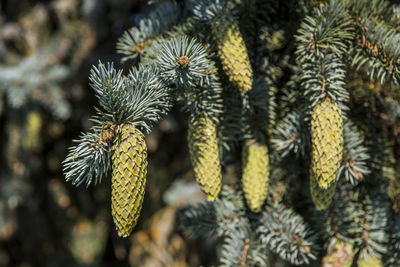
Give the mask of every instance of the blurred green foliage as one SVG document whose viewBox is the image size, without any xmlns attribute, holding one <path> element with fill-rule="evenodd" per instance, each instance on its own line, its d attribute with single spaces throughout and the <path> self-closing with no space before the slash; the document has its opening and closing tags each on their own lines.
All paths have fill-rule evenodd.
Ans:
<svg viewBox="0 0 400 267">
<path fill-rule="evenodd" d="M 172 177 L 181 177 L 183 181 L 192 177 L 185 147 L 177 150 L 172 157 L 168 152 L 171 146 L 176 146 L 185 133 L 181 123 L 183 117 L 176 111 L 163 121 L 146 139 L 151 159 L 148 187 L 153 194 L 148 194 L 145 199 L 142 218 L 134 236 L 129 240 L 120 240 L 110 226 L 113 222 L 109 213 L 110 203 L 110 182 L 107 178 L 96 188 L 80 188 L 76 190 L 72 185 L 64 183 L 61 165 L 73 138 L 91 127 L 87 119 L 95 113 L 92 107 L 96 100 L 88 85 L 89 67 L 99 59 L 119 61 L 115 49 L 115 44 L 122 31 L 136 24 L 146 10 L 145 1 L 131 0 L 4 0 L 0 2 L 0 135 L 3 140 L 0 149 L 0 266 L 118 266 L 150 264 L 154 266 L 180 266 L 197 265 L 199 259 L 195 256 L 193 246 L 187 243 L 177 231 L 175 220 L 175 210 L 186 202 L 189 197 L 175 192 L 192 192 L 190 199 L 197 194 L 197 202 L 202 198 L 195 184 L 183 182 L 173 193 L 174 198 L 166 197 L 166 201 L 171 203 L 166 209 L 162 194 L 173 182 Z"/>
</svg>

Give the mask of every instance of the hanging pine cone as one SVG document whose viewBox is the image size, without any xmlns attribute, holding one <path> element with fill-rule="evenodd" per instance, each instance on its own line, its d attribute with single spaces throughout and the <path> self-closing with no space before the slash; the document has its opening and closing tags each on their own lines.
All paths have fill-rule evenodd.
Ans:
<svg viewBox="0 0 400 267">
<path fill-rule="evenodd" d="M 222 177 L 219 156 L 219 150 L 215 124 L 208 117 L 201 117 L 196 120 L 189 123 L 188 136 L 188 143 L 190 156 L 194 171 L 195 176 L 198 183 L 203 192 L 206 194 L 208 200 L 212 201 L 216 199 L 221 189 L 221 183 Z"/>
<path fill-rule="evenodd" d="M 322 266 L 325 267 L 349 267 L 352 265 L 354 254 L 354 250 L 352 244 L 344 242 L 338 240 L 332 248 L 328 249 L 328 254 L 323 258 L 322 262 L 323 262 Z"/>
<path fill-rule="evenodd" d="M 244 145 L 242 153 L 242 184 L 245 198 L 248 205 L 250 209 L 254 212 L 259 212 L 267 196 L 268 191 L 269 169 L 269 159 L 268 148 L 266 144 L 262 143 L 258 143 L 254 141 L 247 141 Z"/>
<path fill-rule="evenodd" d="M 113 219 L 119 236 L 124 237 L 128 237 L 136 224 L 140 213 L 143 201 L 146 181 L 147 165 L 147 152 L 144 137 L 132 124 L 125 124 L 120 127 L 120 134 L 116 139 L 113 146 L 113 152 L 112 163 L 113 167 L 112 176 L 112 201 L 111 203 Z"/>
<path fill-rule="evenodd" d="M 342 160 L 343 142 L 343 124 L 341 110 L 337 103 L 327 97 L 317 103 L 313 110 L 311 124 L 312 146 L 312 172 L 316 179 L 318 186 L 322 189 L 329 189 L 336 181 L 337 174 Z"/>
<path fill-rule="evenodd" d="M 314 175 L 311 172 L 310 179 L 310 191 L 312 199 L 317 210 L 323 210 L 328 208 L 332 201 L 333 197 L 335 193 L 336 185 L 336 183 L 331 184 L 331 186 L 326 189 L 321 188 L 318 184 L 318 182 Z"/>
<path fill-rule="evenodd" d="M 230 81 L 237 87 L 242 94 L 244 94 L 252 88 L 253 76 L 249 58 L 243 37 L 240 32 L 238 21 L 230 15 L 221 20 L 216 20 L 211 26 L 213 37 L 218 47 L 218 54 L 222 63 L 222 67 L 224 71 L 228 76 Z"/>
</svg>

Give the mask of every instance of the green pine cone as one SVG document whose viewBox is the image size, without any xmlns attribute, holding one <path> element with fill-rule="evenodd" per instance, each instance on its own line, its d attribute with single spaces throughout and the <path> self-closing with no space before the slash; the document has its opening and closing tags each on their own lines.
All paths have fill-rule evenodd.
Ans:
<svg viewBox="0 0 400 267">
<path fill-rule="evenodd" d="M 229 79 L 239 90 L 243 94 L 252 89 L 253 75 L 251 66 L 245 43 L 241 34 L 237 20 L 230 16 L 228 16 L 223 20 L 216 20 L 212 25 L 212 34 L 218 48 L 218 54 L 222 63 L 222 67 Z"/>
<path fill-rule="evenodd" d="M 215 124 L 209 119 L 205 117 L 201 117 L 194 122 L 189 123 L 188 136 L 188 141 L 189 151 L 195 177 L 201 189 L 206 195 L 208 200 L 212 201 L 216 199 L 221 189 L 221 185 L 222 177 L 219 156 L 219 150 Z"/>
<path fill-rule="evenodd" d="M 119 236 L 124 237 L 128 237 L 136 224 L 141 211 L 144 195 L 146 181 L 147 165 L 147 150 L 143 134 L 138 131 L 132 124 L 124 124 L 120 129 L 120 135 L 114 140 L 112 162 L 113 167 L 112 174 L 112 193 L 111 206 L 113 219 Z"/>
<path fill-rule="evenodd" d="M 339 170 L 342 159 L 343 147 L 343 124 L 341 110 L 337 103 L 327 97 L 321 101 L 319 101 L 313 110 L 311 123 L 312 147 L 312 171 L 317 181 L 318 186 L 322 189 L 329 189 L 336 181 L 337 174 Z"/>
<path fill-rule="evenodd" d="M 324 189 L 319 186 L 317 179 L 315 179 L 314 175 L 311 174 L 310 179 L 310 190 L 312 199 L 317 210 L 323 210 L 328 208 L 332 201 L 333 197 L 335 193 L 336 185 L 336 183 L 331 184 L 327 189 Z"/>
<path fill-rule="evenodd" d="M 322 260 L 322 266 L 325 267 L 336 267 L 334 266 L 341 267 L 349 267 L 352 265 L 354 254 L 354 250 L 352 244 L 340 241 L 337 241 L 334 246 L 330 249 L 328 249 L 328 253 L 327 254 Z"/>
<path fill-rule="evenodd" d="M 269 169 L 269 159 L 268 148 L 266 144 L 261 143 L 257 143 L 253 141 L 247 141 L 243 147 L 242 156 L 242 184 L 245 198 L 248 205 L 250 209 L 254 212 L 259 212 L 267 196 L 268 191 Z"/>
</svg>

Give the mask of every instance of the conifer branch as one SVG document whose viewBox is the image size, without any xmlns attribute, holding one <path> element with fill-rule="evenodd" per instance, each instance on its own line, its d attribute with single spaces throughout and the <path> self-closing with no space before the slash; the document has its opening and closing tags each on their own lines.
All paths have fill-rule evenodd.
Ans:
<svg viewBox="0 0 400 267">
<path fill-rule="evenodd" d="M 351 121 L 347 121 L 344 125 L 344 129 L 343 133 L 344 137 L 344 155 L 342 164 L 338 173 L 338 179 L 343 177 L 354 186 L 364 179 L 364 177 L 370 173 L 368 166 L 368 162 L 370 158 L 367 152 L 367 148 L 363 145 L 363 141 L 357 129 Z"/>
<path fill-rule="evenodd" d="M 333 201 L 328 210 L 318 211 L 313 211 L 312 220 L 315 224 L 327 248 L 332 247 L 338 242 L 345 242 L 350 244 L 359 243 L 362 235 L 362 230 L 359 226 L 363 218 L 363 213 L 362 206 L 358 201 L 354 199 L 354 188 L 347 184 L 339 183 Z"/>
<path fill-rule="evenodd" d="M 219 123 L 219 117 L 223 110 L 222 101 L 222 89 L 217 74 L 217 70 L 212 61 L 208 58 L 208 54 L 205 48 L 194 39 L 190 39 L 184 36 L 175 38 L 164 44 L 159 56 L 158 63 L 160 66 L 160 75 L 165 82 L 169 83 L 178 88 L 178 100 L 182 102 L 184 110 L 189 113 L 192 120 L 203 114 L 215 122 Z"/>
<path fill-rule="evenodd" d="M 365 182 L 371 183 L 376 185 L 376 186 L 384 184 L 393 179 L 394 175 L 394 161 L 392 147 L 387 140 L 379 136 L 374 133 L 367 133 L 366 137 L 365 142 L 370 158 L 368 166 L 371 173 L 366 177 Z M 371 177 L 371 179 L 367 178 Z"/>
<path fill-rule="evenodd" d="M 367 195 L 363 201 L 362 205 L 364 212 L 363 219 L 360 226 L 363 230 L 361 238 L 361 244 L 358 245 L 362 248 L 361 252 L 364 254 L 359 256 L 365 258 L 372 257 L 376 257 L 381 258 L 383 254 L 387 253 L 388 234 L 387 236 L 388 222 L 388 217 L 389 209 L 387 201 L 381 190 L 383 190 L 378 188 L 371 192 L 371 195 Z"/>
<path fill-rule="evenodd" d="M 80 184 L 85 183 L 88 188 L 94 179 L 94 184 L 100 183 L 104 175 L 106 175 L 110 168 L 111 156 L 111 147 L 112 143 L 108 140 L 104 140 L 102 133 L 102 129 L 98 127 L 93 127 L 90 133 L 82 134 L 80 139 L 73 141 L 78 144 L 70 148 L 69 153 L 63 163 L 63 172 L 64 172 L 66 181 L 71 181 L 73 185 L 79 186 Z"/>
<path fill-rule="evenodd" d="M 242 223 L 243 211 L 239 210 L 233 203 L 227 200 L 217 200 L 213 202 L 203 202 L 195 206 L 191 206 L 187 208 L 180 213 L 180 221 L 185 232 L 192 236 L 199 237 L 210 238 L 221 237 L 231 232 L 235 232 Z"/>
<path fill-rule="evenodd" d="M 240 262 L 240 267 L 245 267 L 247 266 L 246 261 L 247 257 L 250 244 L 250 240 L 249 237 L 246 237 L 244 240 L 244 244 L 241 255 L 242 254 Z"/>
<path fill-rule="evenodd" d="M 98 67 L 93 66 L 89 77 L 90 85 L 93 89 L 101 107 L 106 111 L 102 115 L 108 119 L 107 120 L 116 122 L 121 123 L 126 119 L 126 115 L 125 111 L 128 109 L 129 103 L 129 93 L 124 84 L 125 77 L 122 76 L 122 70 L 118 71 L 114 68 L 112 63 L 108 63 L 105 65 L 99 61 Z"/>
<path fill-rule="evenodd" d="M 298 31 L 298 35 L 295 37 L 298 43 L 296 53 L 298 65 L 302 68 L 300 76 L 302 86 L 305 92 L 313 106 L 322 98 L 326 96 L 330 97 L 339 103 L 345 102 L 348 98 L 348 93 L 344 88 L 345 70 L 343 54 L 348 51 L 353 37 L 353 28 L 351 18 L 346 12 L 344 6 L 335 1 L 323 6 L 315 9 L 313 15 L 305 18 Z"/>
<path fill-rule="evenodd" d="M 259 220 L 259 224 L 257 230 L 261 243 L 267 246 L 271 250 L 277 254 L 283 259 L 297 265 L 310 263 L 310 261 L 316 259 L 317 249 L 315 242 L 317 238 L 316 234 L 308 227 L 300 216 L 295 214 L 292 210 L 285 208 L 282 204 L 277 204 L 267 212 L 263 212 Z"/>
<path fill-rule="evenodd" d="M 117 43 L 117 52 L 123 55 L 122 62 L 136 59 L 140 54 L 144 53 L 152 42 L 157 42 L 157 41 L 162 33 L 169 29 L 179 21 L 181 14 L 180 8 L 176 2 L 172 0 L 168 0 L 163 2 L 144 19 L 139 22 L 139 27 L 133 27 L 125 32 L 119 39 Z"/>
<path fill-rule="evenodd" d="M 388 81 L 392 81 L 399 86 L 400 76 L 400 51 L 397 44 L 400 40 L 400 36 L 395 28 L 395 23 L 396 11 L 395 6 L 390 3 L 390 1 L 366 0 L 355 1 L 353 0 L 346 0 L 345 3 L 350 13 L 353 17 L 357 35 L 355 47 L 353 49 L 353 56 L 352 65 L 358 70 L 362 70 L 365 66 L 371 80 L 376 79 L 382 83 Z"/>
<path fill-rule="evenodd" d="M 246 123 L 244 125 L 251 125 L 251 127 L 256 128 L 265 134 L 267 134 L 271 128 L 272 129 L 276 122 L 276 112 L 277 108 L 276 99 L 277 89 L 273 86 L 273 82 L 266 76 L 260 76 L 255 79 L 253 87 L 248 93 L 249 105 L 248 110 L 248 116 L 252 124 Z"/>
<path fill-rule="evenodd" d="M 383 22 L 383 21 L 387 21 L 391 19 L 393 12 L 392 5 L 390 1 L 384 0 L 344 0 L 344 4 L 349 11 L 352 16 L 355 17 L 364 18 L 368 17 L 372 18 L 379 19 Z"/>
<path fill-rule="evenodd" d="M 389 250 L 385 258 L 385 266 L 391 267 L 395 267 L 400 261 L 400 217 L 396 216 L 391 223 L 390 228 L 390 237 Z"/>
<path fill-rule="evenodd" d="M 223 101 L 224 103 L 223 107 L 224 109 L 222 114 L 221 123 L 221 144 L 222 158 L 223 162 L 233 162 L 235 153 L 239 148 L 239 143 L 243 138 L 243 130 L 239 122 L 243 119 L 242 116 L 242 98 L 240 94 L 237 89 L 232 86 L 226 86 L 223 91 Z"/>
<path fill-rule="evenodd" d="M 117 71 L 109 62 L 106 66 L 100 62 L 98 66 L 92 68 L 90 78 L 91 86 L 94 90 L 102 109 L 96 108 L 98 114 L 92 120 L 97 124 L 93 129 L 93 133 L 89 133 L 82 135 L 81 139 L 76 141 L 78 145 L 71 148 L 69 154 L 63 164 L 63 168 L 67 181 L 72 181 L 73 184 L 78 185 L 85 181 L 88 187 L 94 178 L 96 184 L 101 181 L 102 176 L 107 172 L 110 166 L 111 144 L 116 134 L 109 130 L 107 125 L 114 128 L 124 123 L 128 122 L 132 124 L 143 133 L 148 133 L 153 126 L 167 113 L 172 105 L 170 88 L 158 78 L 158 70 L 153 66 L 140 66 L 136 69 L 132 69 L 127 76 L 122 76 L 122 71 Z"/>
<path fill-rule="evenodd" d="M 307 150 L 310 146 L 310 139 L 308 131 L 306 126 L 304 116 L 298 111 L 296 110 L 289 114 L 281 121 L 277 125 L 274 132 L 274 135 L 271 141 L 275 148 L 281 155 L 283 157 L 287 156 L 289 153 L 293 152 L 297 156 L 303 156 Z"/>
<path fill-rule="evenodd" d="M 289 80 L 285 85 L 280 96 L 279 103 L 280 103 L 279 108 L 279 117 L 280 121 L 296 110 L 300 110 L 297 112 L 304 112 L 307 108 L 308 102 L 307 104 L 307 99 L 303 93 L 301 89 L 300 68 L 296 65 L 290 67 L 294 73 L 290 76 Z"/>
<path fill-rule="evenodd" d="M 202 84 L 207 76 L 207 72 L 209 67 L 209 63 L 206 50 L 203 46 L 194 39 L 190 39 L 184 36 L 182 37 L 175 38 L 164 44 L 162 49 L 159 55 L 157 63 L 159 64 L 161 71 L 161 75 L 163 79 L 175 85 L 179 88 L 183 88 L 194 87 Z"/>
<path fill-rule="evenodd" d="M 257 236 L 253 235 L 247 230 L 239 230 L 234 232 L 230 232 L 225 239 L 222 247 L 221 258 L 221 264 L 218 266 L 239 266 L 243 267 L 250 266 L 254 267 L 259 266 L 263 266 L 267 265 L 267 260 L 268 260 L 266 251 L 264 247 L 260 245 L 257 239 Z"/>
<path fill-rule="evenodd" d="M 131 95 L 128 100 L 130 104 L 126 113 L 126 120 L 130 122 L 144 133 L 150 132 L 152 127 L 158 123 L 169 111 L 172 106 L 172 102 L 173 100 L 171 88 L 159 78 L 159 70 L 153 65 L 139 65 L 139 67 L 131 70 L 127 76 L 125 86 Z"/>
<path fill-rule="evenodd" d="M 170 88 L 158 78 L 159 72 L 157 68 L 151 65 L 145 66 L 140 65 L 137 69 L 132 69 L 127 76 L 123 76 L 121 70 L 117 72 L 109 62 L 106 66 L 100 62 L 98 67 L 93 67 L 90 76 L 91 85 L 95 92 L 100 104 L 104 111 L 97 108 L 98 116 L 104 120 L 111 121 L 116 124 L 131 122 L 144 133 L 149 132 L 151 127 L 161 119 L 161 117 L 167 113 L 172 105 Z"/>
<path fill-rule="evenodd" d="M 221 257 L 221 266 L 227 267 L 234 266 L 246 266 L 247 255 L 249 247 L 249 239 L 247 231 L 235 231 L 228 234 L 224 241 L 222 248 Z"/>
<path fill-rule="evenodd" d="M 222 14 L 225 8 L 228 3 L 228 1 L 224 0 L 191 0 L 193 4 L 192 3 L 193 7 L 192 11 L 194 15 L 195 19 L 202 21 L 209 22 L 216 18 Z"/>
<path fill-rule="evenodd" d="M 392 27 L 386 24 L 377 22 L 374 18 L 360 18 L 357 24 L 358 28 L 358 33 L 357 46 L 355 49 L 352 64 L 358 70 L 362 69 L 362 67 L 366 66 L 371 80 L 375 79 L 379 80 L 382 84 L 389 80 L 394 82 L 396 85 L 400 85 L 400 49 L 398 45 L 400 41 L 400 34 Z"/>
<path fill-rule="evenodd" d="M 307 61 L 313 61 L 322 58 L 327 54 L 332 53 L 341 58 L 347 51 L 353 38 L 353 27 L 351 18 L 347 13 L 345 7 L 338 1 L 332 1 L 328 4 L 314 9 L 312 16 L 306 16 L 298 31 L 298 34 L 295 36 L 296 40 L 299 44 L 295 53 L 300 62 Z"/>
</svg>

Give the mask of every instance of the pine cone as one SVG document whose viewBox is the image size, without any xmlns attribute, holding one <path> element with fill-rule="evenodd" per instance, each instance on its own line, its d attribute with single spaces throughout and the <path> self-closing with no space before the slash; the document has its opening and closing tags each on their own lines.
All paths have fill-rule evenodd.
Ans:
<svg viewBox="0 0 400 267">
<path fill-rule="evenodd" d="M 113 152 L 112 162 L 113 166 L 112 177 L 112 203 L 111 203 L 113 219 L 119 236 L 124 237 L 128 237 L 136 224 L 140 213 L 143 201 L 146 181 L 147 165 L 147 152 L 144 137 L 132 124 L 125 124 L 120 129 L 120 135 L 116 139 L 113 146 Z"/>
<path fill-rule="evenodd" d="M 199 119 L 193 122 L 189 123 L 188 136 L 188 143 L 190 156 L 194 171 L 195 176 L 198 183 L 203 192 L 206 194 L 208 200 L 212 201 L 216 199 L 221 189 L 221 183 L 222 177 L 219 156 L 219 150 L 215 124 L 209 119 L 205 117 L 200 117 Z"/>
<path fill-rule="evenodd" d="M 224 72 L 228 75 L 229 79 L 239 90 L 243 95 L 252 88 L 253 79 L 253 75 L 251 66 L 245 43 L 239 29 L 238 21 L 228 15 L 225 20 L 217 20 L 213 23 L 211 28 L 214 39 L 218 47 L 218 54 L 221 60 Z"/>
<path fill-rule="evenodd" d="M 328 250 L 328 254 L 323 258 L 322 262 L 323 262 L 322 266 L 325 267 L 349 267 L 352 265 L 354 254 L 353 246 L 349 243 L 344 242 L 340 241 L 336 241 L 335 246 Z"/>
<path fill-rule="evenodd" d="M 313 174 L 311 174 L 310 177 L 310 190 L 312 199 L 317 210 L 323 210 L 328 208 L 332 201 L 333 197 L 335 193 L 336 185 L 336 183 L 331 184 L 327 189 L 324 189 L 319 186 L 317 180 Z"/>
<path fill-rule="evenodd" d="M 360 267 L 382 267 L 383 265 L 380 259 L 375 257 L 362 258 L 360 257 L 357 261 L 357 266 Z"/>
<path fill-rule="evenodd" d="M 245 198 L 250 209 L 254 212 L 259 212 L 267 196 L 268 191 L 269 169 L 269 159 L 268 148 L 266 144 L 258 143 L 251 141 L 247 141 L 243 147 L 242 156 L 242 182 L 244 194 Z"/>
<path fill-rule="evenodd" d="M 319 101 L 313 110 L 311 124 L 312 146 L 312 172 L 316 179 L 318 186 L 322 189 L 330 188 L 336 181 L 337 174 L 339 170 L 342 159 L 343 145 L 343 124 L 341 110 L 335 101 L 332 101 L 327 97 L 321 101 Z"/>
</svg>

